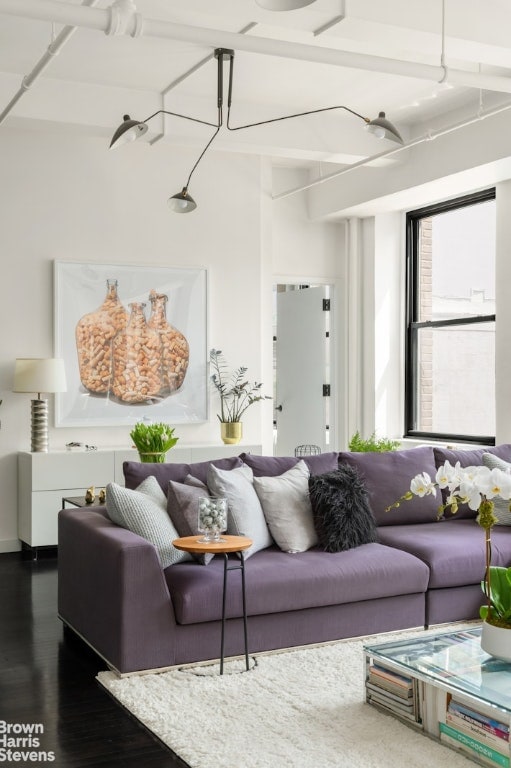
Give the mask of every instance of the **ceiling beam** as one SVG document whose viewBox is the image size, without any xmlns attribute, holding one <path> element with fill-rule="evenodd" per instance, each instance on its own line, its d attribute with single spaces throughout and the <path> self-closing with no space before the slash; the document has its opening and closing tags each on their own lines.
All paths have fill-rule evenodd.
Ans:
<svg viewBox="0 0 511 768">
<path fill-rule="evenodd" d="M 340 50 L 300 43 L 245 35 L 239 33 L 200 27 L 147 18 L 133 12 L 123 15 L 123 11 L 116 6 L 106 9 L 91 8 L 73 5 L 55 0 L 0 0 L 0 13 L 37 20 L 58 22 L 68 25 L 79 26 L 111 34 L 122 34 L 134 37 L 143 36 L 177 40 L 215 48 L 222 47 L 259 54 L 288 58 L 425 80 L 433 82 L 443 82 L 491 91 L 511 93 L 511 77 L 494 75 L 449 68 L 447 74 L 445 67 Z"/>
</svg>

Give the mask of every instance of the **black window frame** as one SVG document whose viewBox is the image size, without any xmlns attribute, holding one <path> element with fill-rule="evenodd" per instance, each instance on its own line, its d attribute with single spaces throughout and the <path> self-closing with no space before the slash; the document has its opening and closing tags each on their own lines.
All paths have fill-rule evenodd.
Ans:
<svg viewBox="0 0 511 768">
<path fill-rule="evenodd" d="M 419 237 L 421 220 L 438 214 L 496 199 L 495 187 L 407 212 L 406 217 L 406 338 L 405 361 L 405 437 L 458 442 L 477 443 L 484 445 L 495 445 L 495 436 L 471 435 L 420 431 L 416 429 L 418 402 L 418 336 L 421 329 L 451 326 L 471 325 L 496 321 L 496 315 L 480 315 L 472 317 L 454 318 L 443 321 L 419 321 L 420 300 L 419 293 Z"/>
</svg>

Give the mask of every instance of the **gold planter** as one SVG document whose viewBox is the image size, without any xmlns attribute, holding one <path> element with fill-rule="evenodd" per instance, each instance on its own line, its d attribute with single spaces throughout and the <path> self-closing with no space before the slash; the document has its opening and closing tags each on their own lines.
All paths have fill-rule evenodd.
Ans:
<svg viewBox="0 0 511 768">
<path fill-rule="evenodd" d="M 221 422 L 221 437 L 224 444 L 237 444 L 241 441 L 242 435 L 242 422 Z"/>
</svg>

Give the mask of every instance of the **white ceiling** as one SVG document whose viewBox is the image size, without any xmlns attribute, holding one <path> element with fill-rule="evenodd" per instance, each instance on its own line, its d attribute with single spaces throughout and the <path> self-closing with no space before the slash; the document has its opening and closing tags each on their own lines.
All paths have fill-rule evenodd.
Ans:
<svg viewBox="0 0 511 768">
<path fill-rule="evenodd" d="M 3 126 L 32 123 L 68 126 L 109 138 L 126 112 L 141 120 L 162 107 L 214 122 L 216 118 L 216 61 L 214 57 L 168 92 L 163 102 L 161 93 L 219 46 L 236 48 L 232 124 L 268 119 L 292 112 L 343 104 L 372 119 L 382 109 L 407 141 L 444 128 L 502 104 L 511 103 L 511 3 L 507 0 L 412 0 L 318 0 L 306 8 L 288 12 L 265 11 L 252 0 L 135 0 L 136 10 L 146 22 L 153 20 L 177 24 L 180 39 L 161 24 L 149 24 L 159 35 L 145 34 L 134 39 L 126 35 L 109 36 L 99 29 L 80 26 L 37 81 L 5 117 Z M 348 165 L 396 146 L 389 141 L 377 141 L 365 132 L 362 122 L 343 111 L 337 111 L 229 134 L 223 129 L 214 144 L 220 149 L 262 153 L 278 162 L 297 164 L 319 160 Z M 64 24 L 51 22 L 52 10 L 76 8 L 81 0 L 0 0 L 0 113 Z M 143 141 L 155 140 L 163 130 L 170 145 L 204 146 L 212 129 L 173 118 L 164 121 L 155 117 Z M 323 49 L 364 55 L 358 60 L 342 66 L 282 56 L 281 42 L 297 43 L 300 53 L 312 60 Z M 241 49 L 243 39 L 228 36 L 254 24 L 244 37 L 268 42 L 273 55 Z M 367 69 L 377 55 L 397 68 L 399 75 Z M 442 26 L 443 11 L 445 20 L 444 50 L 448 81 L 441 84 Z M 410 76 L 413 64 L 431 65 L 431 78 Z M 198 42 L 200 30 L 217 30 L 208 44 Z M 109 9 L 113 0 L 97 0 L 96 9 Z M 83 15 L 92 20 L 94 8 L 86 8 Z M 480 89 L 480 76 L 493 77 Z"/>
</svg>

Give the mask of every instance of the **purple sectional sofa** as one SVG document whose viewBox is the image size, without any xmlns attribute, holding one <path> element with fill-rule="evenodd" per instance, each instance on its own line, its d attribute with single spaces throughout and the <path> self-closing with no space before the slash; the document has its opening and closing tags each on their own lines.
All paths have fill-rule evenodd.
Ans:
<svg viewBox="0 0 511 768">
<path fill-rule="evenodd" d="M 407 490 L 412 476 L 426 470 L 433 476 L 446 459 L 466 465 L 481 463 L 483 451 L 453 451 L 425 446 L 418 448 L 382 454 L 330 453 L 305 458 L 312 475 L 324 474 L 340 466 L 353 466 L 364 481 L 377 527 L 378 539 L 344 551 L 326 552 L 317 546 L 291 555 L 274 545 L 256 552 L 246 560 L 246 585 L 250 652 L 291 647 L 399 629 L 476 618 L 481 600 L 480 582 L 484 572 L 484 535 L 468 510 L 436 523 L 437 498 L 416 498 L 387 513 L 384 509 Z M 216 557 L 206 566 L 188 560 L 162 568 L 156 548 L 145 539 L 111 522 L 103 506 L 84 509 L 64 509 L 59 514 L 59 617 L 121 674 L 216 658 L 219 654 L 223 561 Z M 182 483 L 188 474 L 205 482 L 208 465 L 148 465 L 128 462 L 125 466 L 126 487 L 136 488 L 145 474 L 155 471 L 162 490 L 171 481 Z M 242 611 L 238 572 L 229 573 L 225 656 L 243 654 Z M 263 457 L 242 454 L 239 458 L 212 462 L 226 471 L 247 464 L 255 477 L 280 476 L 299 461 L 290 457 Z M 493 535 L 494 564 L 511 565 L 511 527 L 497 526 Z M 486 449 L 503 459 L 511 462 L 511 445 Z"/>
</svg>

